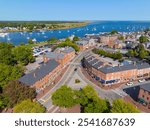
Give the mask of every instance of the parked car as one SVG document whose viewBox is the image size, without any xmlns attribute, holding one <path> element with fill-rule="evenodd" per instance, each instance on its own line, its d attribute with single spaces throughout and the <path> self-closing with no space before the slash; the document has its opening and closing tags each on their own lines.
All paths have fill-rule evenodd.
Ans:
<svg viewBox="0 0 150 130">
<path fill-rule="evenodd" d="M 74 71 L 77 71 L 77 68 L 75 68 Z"/>
<path fill-rule="evenodd" d="M 129 86 L 132 86 L 133 84 L 133 82 L 130 82 L 125 85 Z"/>
<path fill-rule="evenodd" d="M 141 83 L 145 82 L 145 79 L 141 79 L 140 81 L 139 79 L 139 83 Z"/>
</svg>

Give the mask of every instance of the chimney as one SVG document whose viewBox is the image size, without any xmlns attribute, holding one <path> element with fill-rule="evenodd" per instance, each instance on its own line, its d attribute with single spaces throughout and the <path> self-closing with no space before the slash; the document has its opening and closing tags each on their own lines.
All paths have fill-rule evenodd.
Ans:
<svg viewBox="0 0 150 130">
<path fill-rule="evenodd" d="M 35 74 L 34 72 L 33 77 L 36 78 L 36 73 Z"/>
<path fill-rule="evenodd" d="M 136 66 L 136 62 L 134 62 L 134 66 Z"/>
</svg>

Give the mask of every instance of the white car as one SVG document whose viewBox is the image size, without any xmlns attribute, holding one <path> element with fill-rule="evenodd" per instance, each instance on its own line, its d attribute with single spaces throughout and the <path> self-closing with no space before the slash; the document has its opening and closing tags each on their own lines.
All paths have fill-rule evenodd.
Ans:
<svg viewBox="0 0 150 130">
<path fill-rule="evenodd" d="M 141 83 L 145 82 L 145 79 L 141 79 L 140 81 L 139 79 L 139 83 Z"/>
<path fill-rule="evenodd" d="M 128 84 L 127 82 L 127 86 L 132 86 L 133 84 L 133 82 L 129 82 Z"/>
</svg>

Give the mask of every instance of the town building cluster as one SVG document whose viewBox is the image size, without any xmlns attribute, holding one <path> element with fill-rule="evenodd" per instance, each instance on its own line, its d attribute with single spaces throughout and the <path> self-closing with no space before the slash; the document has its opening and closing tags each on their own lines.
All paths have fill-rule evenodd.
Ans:
<svg viewBox="0 0 150 130">
<path fill-rule="evenodd" d="M 68 65 L 75 56 L 75 50 L 71 47 L 65 47 L 63 48 L 58 48 L 53 52 L 49 52 L 44 55 L 43 56 L 43 60 L 44 62 L 40 65 L 36 69 L 20 78 L 19 80 L 22 84 L 23 83 L 32 88 L 35 88 L 37 92 L 39 92 L 43 90 L 45 88 L 54 83 L 55 78 L 60 75 L 63 69 L 64 68 Z"/>
<path fill-rule="evenodd" d="M 125 65 L 118 64 L 117 66 L 114 66 L 113 63 L 108 62 L 100 60 L 102 59 L 92 55 L 87 55 L 83 60 L 83 65 L 86 69 L 89 74 L 94 78 L 100 82 L 104 85 L 106 86 L 114 84 L 130 82 L 130 81 L 134 81 L 140 79 L 148 78 L 150 75 L 150 65 L 147 63 L 133 63 Z"/>
</svg>

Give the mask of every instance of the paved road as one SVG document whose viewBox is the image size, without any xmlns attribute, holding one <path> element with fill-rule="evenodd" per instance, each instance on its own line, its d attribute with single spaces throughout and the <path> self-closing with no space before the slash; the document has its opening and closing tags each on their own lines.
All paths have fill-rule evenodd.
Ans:
<svg viewBox="0 0 150 130">
<path fill-rule="evenodd" d="M 64 84 L 67 84 L 67 82 L 71 76 L 72 74 L 73 76 L 74 70 L 76 67 L 76 63 L 80 63 L 81 59 L 86 55 L 89 54 L 90 50 L 86 50 L 86 51 L 81 52 L 72 62 L 69 66 L 65 73 L 57 84 L 44 96 L 40 99 L 39 100 L 40 103 L 44 105 L 47 109 L 48 110 L 51 108 L 52 104 L 51 96 L 53 92 L 57 90 L 59 88 Z"/>
<path fill-rule="evenodd" d="M 79 67 L 81 59 L 86 55 L 90 53 L 90 50 L 86 50 L 88 51 L 81 52 L 72 62 L 69 66 L 67 70 L 63 76 L 57 84 L 44 96 L 39 100 L 40 103 L 44 105 L 47 109 L 48 111 L 53 108 L 51 97 L 52 93 L 62 86 L 64 84 L 68 84 L 74 74 L 77 73 L 78 77 L 79 75 L 81 79 L 85 81 L 85 83 L 93 86 L 98 93 L 101 98 L 105 98 L 107 99 L 111 102 L 115 99 L 116 99 L 120 98 L 124 96 L 123 94 L 117 94 L 117 91 L 113 90 L 114 91 L 110 90 L 104 90 L 94 84 L 90 81 L 82 74 L 80 66 Z M 76 73 L 75 71 L 74 73 L 74 69 L 77 68 L 78 68 Z"/>
</svg>

